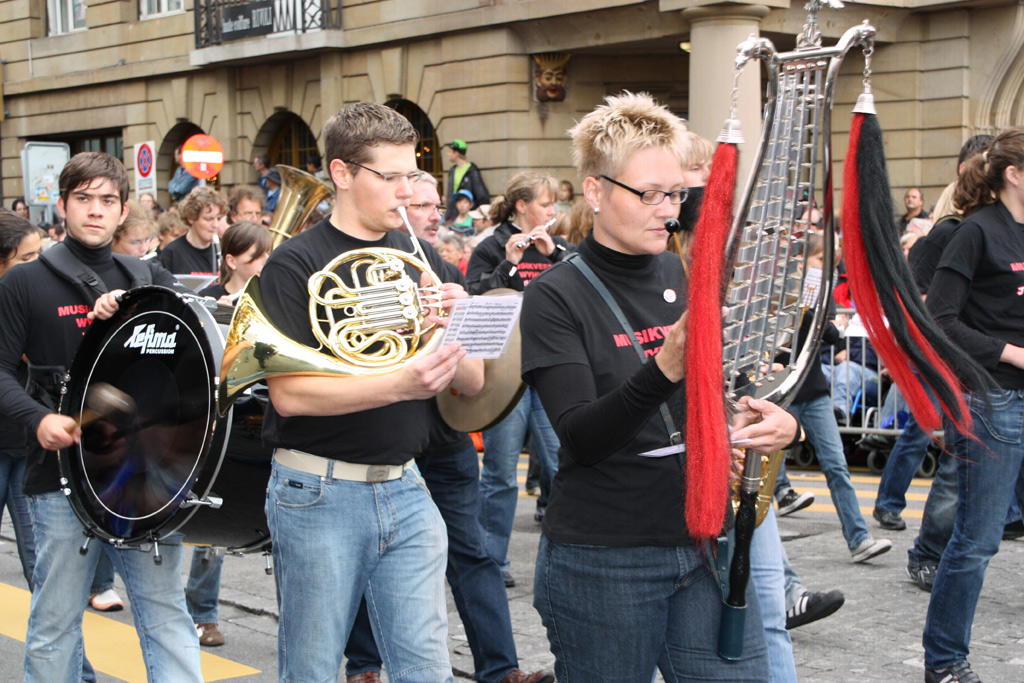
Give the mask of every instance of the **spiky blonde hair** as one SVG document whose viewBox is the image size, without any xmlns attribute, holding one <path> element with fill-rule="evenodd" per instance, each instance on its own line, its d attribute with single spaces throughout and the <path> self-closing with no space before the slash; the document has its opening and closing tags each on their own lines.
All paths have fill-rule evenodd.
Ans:
<svg viewBox="0 0 1024 683">
<path fill-rule="evenodd" d="M 568 132 L 572 140 L 573 160 L 581 179 L 602 174 L 616 176 L 633 153 L 651 147 L 666 147 L 676 155 L 681 166 L 688 160 L 691 144 L 684 121 L 656 102 L 649 94 L 625 92 L 619 95 L 605 97 L 605 103 L 597 107 Z"/>
</svg>

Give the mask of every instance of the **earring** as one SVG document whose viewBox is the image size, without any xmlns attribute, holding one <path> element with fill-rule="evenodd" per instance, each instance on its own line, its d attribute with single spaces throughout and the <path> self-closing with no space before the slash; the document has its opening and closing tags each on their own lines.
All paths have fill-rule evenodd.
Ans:
<svg viewBox="0 0 1024 683">
<path fill-rule="evenodd" d="M 600 207 L 594 207 L 593 209 L 594 215 L 599 214 L 600 209 L 598 208 Z"/>
</svg>

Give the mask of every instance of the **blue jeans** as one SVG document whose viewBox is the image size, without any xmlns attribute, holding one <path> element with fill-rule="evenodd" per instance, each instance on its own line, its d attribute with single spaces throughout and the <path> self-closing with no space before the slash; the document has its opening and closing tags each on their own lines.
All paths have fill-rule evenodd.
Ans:
<svg viewBox="0 0 1024 683">
<path fill-rule="evenodd" d="M 456 605 L 465 628 L 468 642 L 474 658 L 475 679 L 485 683 L 497 683 L 518 666 L 507 597 L 499 566 L 484 552 L 477 517 L 479 502 L 479 463 L 476 449 L 472 447 L 452 455 L 424 457 L 416 460 L 420 471 L 447 527 L 448 559 L 446 574 Z M 347 658 L 346 671 L 347 675 L 380 670 L 380 658 L 369 630 L 369 620 L 357 619 L 345 653 Z M 360 618 L 365 613 L 361 607 Z"/>
<path fill-rule="evenodd" d="M 195 624 L 209 624 L 218 622 L 218 604 L 223 557 L 214 547 L 196 547 L 193 551 L 189 576 L 185 589 L 186 607 Z"/>
<path fill-rule="evenodd" d="M 898 514 L 906 507 L 905 495 L 926 453 L 932 436 L 922 430 L 911 412 L 908 417 L 903 431 L 897 439 L 887 460 L 882 475 L 875 502 L 875 508 Z M 938 408 L 938 404 L 931 389 L 926 383 L 922 383 L 924 389 L 933 406 Z M 898 390 L 895 386 L 890 390 L 890 394 Z"/>
<path fill-rule="evenodd" d="M 22 494 L 22 480 L 26 461 L 26 457 L 0 456 L 0 518 L 2 518 L 2 509 L 6 506 L 14 529 L 18 552 L 25 578 L 30 590 L 33 586 L 32 578 L 35 561 L 35 542 L 27 497 Z M 1 416 L 0 419 L 9 419 Z"/>
<path fill-rule="evenodd" d="M 944 450 L 939 455 L 938 462 L 939 466 L 930 488 L 923 514 L 920 530 L 914 544 L 908 551 L 908 567 L 938 566 L 953 531 L 958 505 L 957 480 L 957 459 Z M 957 432 L 951 425 L 946 425 L 947 448 L 953 447 L 958 437 Z"/>
<path fill-rule="evenodd" d="M 754 585 L 761 611 L 769 664 L 770 683 L 796 683 L 797 679 L 790 635 L 786 629 L 786 577 L 784 561 L 785 556 L 778 530 L 774 509 L 770 507 L 767 515 L 762 523 L 755 531 L 751 545 L 751 580 Z"/>
<path fill-rule="evenodd" d="M 958 471 L 958 508 L 952 535 L 941 560 L 932 590 L 923 638 L 926 667 L 934 669 L 950 666 L 968 657 L 972 624 L 988 561 L 998 550 L 1006 517 L 1008 500 L 1015 489 L 1019 500 L 1024 492 L 1024 479 L 1021 475 L 1021 464 L 1024 457 L 1024 391 L 991 390 L 988 394 L 990 408 L 986 407 L 980 395 L 968 394 L 975 440 L 958 433 L 954 442 Z"/>
<path fill-rule="evenodd" d="M 668 683 L 684 680 L 748 682 L 768 681 L 769 669 L 759 606 L 753 584 L 747 590 L 748 609 L 742 661 L 728 663 L 716 654 L 722 599 L 721 587 L 706 562 L 705 552 L 699 547 L 608 547 L 552 543 L 542 534 L 535 575 L 534 604 L 547 631 L 559 683 L 646 683 L 657 666 Z"/>
<path fill-rule="evenodd" d="M 373 632 L 391 681 L 406 683 L 451 683 L 453 677 L 448 658 L 446 597 L 443 577 L 447 547 L 444 523 L 416 469 L 407 469 L 400 479 L 379 483 L 334 480 L 330 472 L 323 478 L 280 465 L 274 462 L 269 483 L 266 510 L 273 546 L 279 612 L 278 663 L 281 682 L 323 683 L 336 680 L 342 664 L 344 650 L 361 600 L 365 597 Z"/>
<path fill-rule="evenodd" d="M 97 595 L 114 588 L 114 574 L 115 572 L 113 563 L 105 553 L 101 553 L 99 557 L 89 591 L 91 595 Z"/>
<path fill-rule="evenodd" d="M 528 387 L 523 397 L 505 420 L 482 434 L 484 445 L 483 465 L 480 480 L 480 498 L 479 519 L 485 551 L 503 570 L 509 567 L 507 552 L 514 519 L 519 490 L 517 478 L 517 466 L 528 431 L 533 435 L 538 454 L 542 462 L 542 478 L 547 478 L 549 486 L 557 470 L 557 456 L 560 445 L 535 389 Z"/>
<path fill-rule="evenodd" d="M 163 561 L 160 565 L 154 563 L 152 554 L 131 549 L 117 549 L 94 539 L 84 557 L 78 552 L 83 542 L 83 528 L 63 493 L 50 493 L 30 497 L 30 508 L 36 536 L 37 556 L 34 578 L 35 582 L 26 637 L 24 669 L 26 683 L 78 683 L 83 677 L 84 651 L 81 626 L 90 586 L 100 554 L 106 553 L 124 579 L 147 671 L 149 681 L 170 683 L 201 682 L 199 644 L 194 626 L 186 611 L 180 579 L 182 551 L 180 534 L 173 534 L 160 544 Z"/>
<path fill-rule="evenodd" d="M 850 477 L 835 416 L 828 395 L 805 402 L 792 404 L 788 410 L 799 418 L 813 447 L 830 491 L 832 500 L 840 521 L 844 537 L 850 549 L 854 549 L 869 536 Z"/>
</svg>

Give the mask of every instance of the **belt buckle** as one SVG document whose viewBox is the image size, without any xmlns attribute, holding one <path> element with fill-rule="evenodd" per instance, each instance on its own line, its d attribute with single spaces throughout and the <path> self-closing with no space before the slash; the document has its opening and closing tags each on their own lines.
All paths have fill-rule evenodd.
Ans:
<svg viewBox="0 0 1024 683">
<path fill-rule="evenodd" d="M 390 470 L 390 466 L 386 465 L 371 465 L 367 467 L 366 480 L 369 483 L 379 483 L 387 481 Z"/>
</svg>

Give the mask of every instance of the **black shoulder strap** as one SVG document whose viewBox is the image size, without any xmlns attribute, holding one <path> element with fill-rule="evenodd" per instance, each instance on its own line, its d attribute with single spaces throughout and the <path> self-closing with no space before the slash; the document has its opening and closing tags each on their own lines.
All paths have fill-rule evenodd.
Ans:
<svg viewBox="0 0 1024 683">
<path fill-rule="evenodd" d="M 152 270 L 149 264 L 135 257 L 121 254 L 113 254 L 114 260 L 130 278 L 130 289 L 134 289 L 141 286 L 150 285 L 154 283 Z"/>
<path fill-rule="evenodd" d="M 81 291 L 87 301 L 92 302 L 109 290 L 93 270 L 79 261 L 63 243 L 58 243 L 41 253 L 39 259 L 56 274 L 68 281 Z"/>
<path fill-rule="evenodd" d="M 606 286 L 583 259 L 577 251 L 566 257 L 563 261 L 572 264 L 594 288 L 611 311 L 631 342 L 641 364 L 647 363 L 647 358 L 624 314 Z M 681 443 L 681 434 L 676 428 L 667 405 L 663 402 L 660 406 L 660 411 L 672 445 Z"/>
<path fill-rule="evenodd" d="M 39 259 L 56 274 L 62 277 L 78 288 L 88 302 L 94 301 L 109 290 L 96 273 L 76 258 L 66 245 L 59 243 L 41 253 Z M 153 284 L 153 275 L 149 265 L 136 258 L 119 254 L 113 254 L 114 261 L 129 277 L 131 289 L 141 286 Z"/>
</svg>

